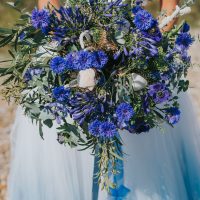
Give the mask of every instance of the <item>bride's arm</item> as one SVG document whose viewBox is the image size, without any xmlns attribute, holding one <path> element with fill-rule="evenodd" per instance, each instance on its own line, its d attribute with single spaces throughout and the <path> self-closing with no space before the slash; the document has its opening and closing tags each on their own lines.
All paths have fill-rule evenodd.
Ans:
<svg viewBox="0 0 200 200">
<path fill-rule="evenodd" d="M 59 0 L 38 0 L 38 8 L 40 9 L 42 9 L 49 4 L 48 3 L 50 3 L 50 5 L 52 5 L 56 8 L 58 8 L 56 9 L 60 8 L 60 4 Z"/>
<path fill-rule="evenodd" d="M 165 12 L 167 16 L 168 15 L 171 15 L 175 9 L 177 7 L 175 6 L 179 4 L 179 0 L 160 0 L 160 4 L 161 10 Z M 162 31 L 167 31 L 171 30 L 171 29 L 175 23 L 176 23 L 177 19 L 174 19 L 173 21 L 169 23 L 166 27 L 164 27 Z"/>
</svg>

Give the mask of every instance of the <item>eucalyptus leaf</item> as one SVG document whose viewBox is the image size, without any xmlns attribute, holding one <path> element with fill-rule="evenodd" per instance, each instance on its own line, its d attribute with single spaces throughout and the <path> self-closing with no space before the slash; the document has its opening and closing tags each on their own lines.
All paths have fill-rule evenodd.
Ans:
<svg viewBox="0 0 200 200">
<path fill-rule="evenodd" d="M 0 41 L 0 47 L 4 47 L 6 45 L 10 42 L 11 42 L 15 35 L 16 34 L 12 34 L 10 35 L 9 35 L 4 38 Z"/>
<path fill-rule="evenodd" d="M 125 40 L 123 39 L 119 39 L 116 41 L 120 44 L 124 45 L 125 44 Z"/>
<path fill-rule="evenodd" d="M 117 31 L 115 34 L 115 39 L 118 40 L 122 39 L 124 36 L 123 32 Z"/>
<path fill-rule="evenodd" d="M 44 140 L 43 135 L 43 128 L 42 130 L 43 126 L 42 122 L 43 121 L 39 120 L 39 133 L 42 139 Z"/>
<path fill-rule="evenodd" d="M 13 32 L 13 30 L 8 28 L 4 28 L 0 27 L 0 34 L 12 34 Z"/>
<path fill-rule="evenodd" d="M 47 120 L 43 121 L 44 124 L 50 128 L 52 128 L 53 124 L 53 121 L 50 119 L 45 119 Z"/>
</svg>

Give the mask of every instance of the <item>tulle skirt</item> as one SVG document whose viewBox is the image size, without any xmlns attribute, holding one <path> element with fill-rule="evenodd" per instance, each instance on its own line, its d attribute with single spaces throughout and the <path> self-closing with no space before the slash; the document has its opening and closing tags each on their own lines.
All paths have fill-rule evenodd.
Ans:
<svg viewBox="0 0 200 200">
<path fill-rule="evenodd" d="M 12 154 L 11 167 L 9 179 L 8 196 L 8 200 L 87 200 L 91 199 L 91 188 L 93 177 L 93 157 L 91 156 L 89 151 L 78 151 L 67 146 L 60 145 L 57 141 L 56 126 L 50 129 L 44 126 L 44 140 L 42 140 L 39 134 L 39 128 L 36 124 L 32 124 L 31 120 L 24 115 L 22 109 L 18 107 L 16 114 L 16 118 L 11 136 L 12 144 Z"/>
<path fill-rule="evenodd" d="M 109 199 L 118 200 L 200 200 L 200 132 L 196 118 L 192 110 L 192 106 L 187 96 L 183 96 L 181 104 L 182 118 L 179 124 L 174 128 L 168 126 L 164 126 L 162 131 L 158 129 L 151 130 L 149 133 L 138 135 L 131 134 L 125 131 L 120 133 L 124 143 L 123 151 L 128 155 L 124 155 L 124 184 L 130 191 L 126 197 L 113 197 L 107 194 L 107 192 L 99 190 L 99 200 L 105 200 Z M 25 117 L 19 107 L 12 135 L 13 145 L 13 153 L 9 183 L 9 200 L 97 200 L 92 197 L 93 174 L 94 158 L 89 150 L 82 152 L 62 146 L 56 142 L 55 126 L 51 129 L 45 128 L 44 141 L 40 138 L 37 126 L 32 124 L 30 120 Z"/>
</svg>

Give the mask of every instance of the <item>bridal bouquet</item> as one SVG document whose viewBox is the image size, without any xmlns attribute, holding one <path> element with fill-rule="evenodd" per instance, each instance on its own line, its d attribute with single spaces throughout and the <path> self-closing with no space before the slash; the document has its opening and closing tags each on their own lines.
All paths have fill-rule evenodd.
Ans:
<svg viewBox="0 0 200 200">
<path fill-rule="evenodd" d="M 88 1 L 78 0 L 58 10 L 51 5 L 42 10 L 34 9 L 31 14 L 19 9 L 13 4 L 8 3 L 21 13 L 21 17 L 13 29 L 0 28 L 0 47 L 10 44 L 11 60 L 1 61 L 8 66 L 0 69 L 0 75 L 5 76 L 4 83 L 5 87 L 3 91 L 4 97 L 9 101 L 13 99 L 23 107 L 25 114 L 38 123 L 41 136 L 43 138 L 42 127 L 46 125 L 51 128 L 55 122 L 58 127 L 58 142 L 62 144 L 68 144 L 73 147 L 78 146 L 82 149 L 92 148 L 98 159 L 99 171 L 97 175 L 101 183 L 107 188 L 114 187 L 109 178 L 110 173 L 117 173 L 116 166 L 118 159 L 122 159 L 122 143 L 119 130 L 126 130 L 131 134 L 138 134 L 146 132 L 155 127 L 159 127 L 164 122 L 172 126 L 179 121 L 181 111 L 179 110 L 178 93 L 187 91 L 189 82 L 186 78 L 188 69 L 191 65 L 191 61 L 187 51 L 194 41 L 189 32 L 190 28 L 185 21 L 165 34 L 160 31 L 174 18 L 190 11 L 188 4 L 176 8 L 170 17 L 161 16 L 161 23 L 142 7 L 142 1 L 133 0 L 131 5 L 120 0 L 109 1 L 105 0 L 92 0 Z"/>
</svg>

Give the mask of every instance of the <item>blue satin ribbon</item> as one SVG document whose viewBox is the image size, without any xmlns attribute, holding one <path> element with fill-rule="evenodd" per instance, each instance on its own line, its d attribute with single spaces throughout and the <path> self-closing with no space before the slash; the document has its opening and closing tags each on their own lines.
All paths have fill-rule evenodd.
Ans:
<svg viewBox="0 0 200 200">
<path fill-rule="evenodd" d="M 120 173 L 114 174 L 110 173 L 109 176 L 110 180 L 117 186 L 115 189 L 111 188 L 110 187 L 110 191 L 108 195 L 108 200 L 125 200 L 127 196 L 130 191 L 131 190 L 124 186 L 124 164 L 123 160 L 118 160 L 116 164 L 116 170 Z M 99 190 L 98 180 L 96 176 L 96 172 L 97 173 L 99 169 L 98 164 L 98 159 L 96 155 L 95 157 L 94 165 L 93 180 L 92 198 L 92 200 L 98 200 L 98 196 Z"/>
</svg>

